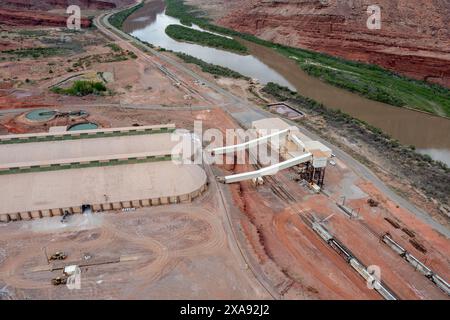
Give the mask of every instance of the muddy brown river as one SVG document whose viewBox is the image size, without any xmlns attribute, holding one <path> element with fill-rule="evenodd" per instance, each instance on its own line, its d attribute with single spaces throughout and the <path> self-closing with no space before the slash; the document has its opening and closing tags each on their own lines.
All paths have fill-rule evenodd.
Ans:
<svg viewBox="0 0 450 320">
<path fill-rule="evenodd" d="M 414 145 L 419 152 L 430 155 L 434 159 L 439 160 L 450 166 L 450 120 L 448 119 L 412 110 L 392 106 L 367 99 L 358 95 L 330 85 L 314 77 L 308 75 L 300 69 L 295 60 L 285 57 L 272 49 L 242 40 L 250 51 L 250 55 L 242 55 L 190 43 L 178 42 L 169 37 L 165 33 L 165 28 L 171 24 L 181 24 L 179 20 L 166 15 L 163 1 L 155 1 L 149 3 L 128 18 L 124 25 L 125 31 L 138 38 L 160 47 L 188 54 L 208 62 L 229 68 L 249 77 L 258 79 L 262 83 L 274 82 L 297 91 L 302 95 L 320 102 L 330 108 L 339 109 L 353 116 L 381 129 L 405 145 Z M 192 27 L 201 30 L 197 25 Z"/>
</svg>

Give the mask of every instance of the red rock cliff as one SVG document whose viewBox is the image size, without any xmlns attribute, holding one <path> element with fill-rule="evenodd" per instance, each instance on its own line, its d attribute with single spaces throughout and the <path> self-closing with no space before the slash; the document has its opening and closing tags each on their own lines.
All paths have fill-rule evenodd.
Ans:
<svg viewBox="0 0 450 320">
<path fill-rule="evenodd" d="M 56 0 L 45 0 L 41 1 L 35 0 L 1 0 L 1 6 L 11 9 L 39 10 L 45 11 L 60 8 L 66 8 L 70 5 L 79 5 L 83 9 L 98 9 L 102 10 L 107 9 L 111 9 L 116 7 L 116 3 L 122 3 L 127 1 L 121 0 Z"/>
<path fill-rule="evenodd" d="M 132 0 L 44 0 L 40 1 L 36 0 L 0 0 L 0 25 L 27 26 L 45 26 L 65 26 L 67 18 L 63 13 L 57 14 L 53 12 L 48 12 L 49 10 L 58 9 L 64 9 L 71 5 L 79 5 L 81 9 L 100 10 L 108 10 L 113 9 L 119 6 L 123 6 L 135 2 Z M 82 27 L 87 27 L 90 25 L 90 21 L 86 18 L 82 18 Z"/>
<path fill-rule="evenodd" d="M 67 22 L 67 16 L 49 14 L 43 11 L 24 11 L 4 9 L 0 9 L 0 20 L 3 25 L 20 26 L 65 26 Z M 81 18 L 81 28 L 88 28 L 91 24 L 90 20 L 86 18 Z"/>
<path fill-rule="evenodd" d="M 350 59 L 376 64 L 391 70 L 416 78 L 439 83 L 450 87 L 450 0 L 279 0 L 275 1 L 263 0 L 245 0 L 239 1 L 227 0 L 232 9 L 216 22 L 220 24 L 244 32 L 251 33 L 268 40 L 292 46 L 310 49 Z M 382 25 L 380 30 L 369 30 L 366 25 L 369 15 L 367 11 L 368 6 L 377 3 L 381 8 Z"/>
</svg>

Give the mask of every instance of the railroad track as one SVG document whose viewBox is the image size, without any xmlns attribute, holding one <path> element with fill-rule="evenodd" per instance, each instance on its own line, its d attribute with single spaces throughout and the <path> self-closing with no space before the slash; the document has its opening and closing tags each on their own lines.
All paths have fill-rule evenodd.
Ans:
<svg viewBox="0 0 450 320">
<path fill-rule="evenodd" d="M 318 235 L 340 256 L 345 259 L 348 264 L 365 280 L 374 284 L 374 288 L 385 300 L 398 300 L 398 296 L 394 292 L 389 286 L 380 280 L 373 277 L 373 276 L 365 265 L 359 261 L 353 253 L 337 239 L 330 234 L 323 236 L 327 231 L 321 225 L 322 233 L 317 231 L 321 231 L 314 225 L 320 224 L 311 212 L 307 212 L 298 208 L 295 196 L 273 176 L 265 176 L 263 178 L 266 183 L 269 184 L 273 192 L 282 200 L 291 205 L 291 207 L 297 214 L 303 222 L 307 226 Z M 365 224 L 361 224 L 372 234 L 379 239 L 379 236 L 370 227 Z M 255 156 L 249 152 L 249 157 L 255 160 Z M 255 167 L 260 168 L 259 164 Z"/>
</svg>

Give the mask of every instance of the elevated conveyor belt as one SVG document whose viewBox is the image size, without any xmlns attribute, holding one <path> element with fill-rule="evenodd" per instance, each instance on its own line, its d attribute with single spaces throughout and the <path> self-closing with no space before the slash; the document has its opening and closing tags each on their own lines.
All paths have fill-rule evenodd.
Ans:
<svg viewBox="0 0 450 320">
<path fill-rule="evenodd" d="M 305 151 L 306 147 L 305 144 L 295 135 L 293 134 L 289 136 L 290 140 L 291 141 L 295 143 L 300 149 L 300 150 Z"/>
<path fill-rule="evenodd" d="M 228 146 L 217 148 L 210 150 L 211 153 L 216 155 L 233 153 L 237 151 L 242 151 L 258 145 L 258 144 L 267 142 L 268 141 L 274 137 L 283 137 L 289 134 L 290 130 L 291 129 L 286 129 L 278 132 L 255 139 L 249 141 L 244 143 Z"/>
<path fill-rule="evenodd" d="M 230 183 L 234 183 L 260 177 L 277 174 L 276 173 L 280 170 L 286 169 L 302 163 L 304 163 L 312 160 L 312 153 L 306 153 L 306 154 L 281 162 L 277 164 L 273 165 L 254 171 L 233 175 L 223 177 L 219 178 L 219 181 L 229 184 Z"/>
</svg>

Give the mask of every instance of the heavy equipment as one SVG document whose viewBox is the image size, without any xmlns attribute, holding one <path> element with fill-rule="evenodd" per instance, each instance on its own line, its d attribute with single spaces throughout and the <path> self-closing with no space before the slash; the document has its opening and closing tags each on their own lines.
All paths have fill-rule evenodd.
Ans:
<svg viewBox="0 0 450 320">
<path fill-rule="evenodd" d="M 51 283 L 55 286 L 63 285 L 67 284 L 67 277 L 57 277 L 53 279 L 52 278 Z"/>
<path fill-rule="evenodd" d="M 68 257 L 67 256 L 64 252 L 58 252 L 54 253 L 54 254 L 50 256 L 49 260 L 51 261 L 56 260 L 64 260 Z"/>
</svg>

